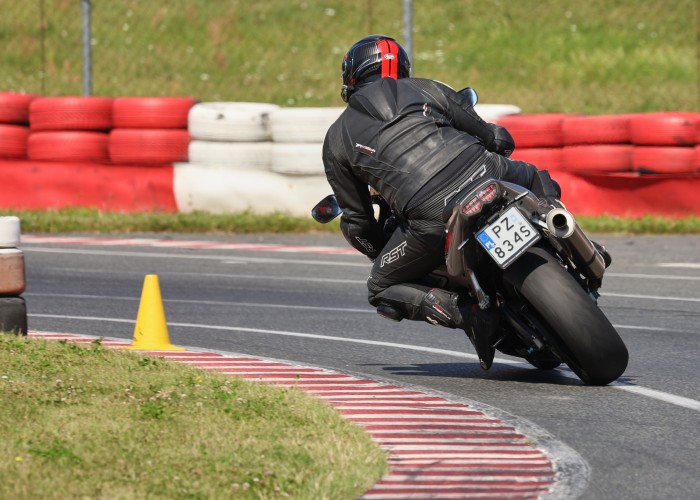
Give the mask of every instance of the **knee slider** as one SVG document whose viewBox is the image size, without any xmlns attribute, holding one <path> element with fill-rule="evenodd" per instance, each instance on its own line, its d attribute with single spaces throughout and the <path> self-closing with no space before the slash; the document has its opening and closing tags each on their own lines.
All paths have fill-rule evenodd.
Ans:
<svg viewBox="0 0 700 500">
<path fill-rule="evenodd" d="M 404 318 L 402 313 L 397 309 L 387 304 L 382 303 L 377 306 L 376 310 L 379 315 L 387 319 L 398 322 Z"/>
</svg>

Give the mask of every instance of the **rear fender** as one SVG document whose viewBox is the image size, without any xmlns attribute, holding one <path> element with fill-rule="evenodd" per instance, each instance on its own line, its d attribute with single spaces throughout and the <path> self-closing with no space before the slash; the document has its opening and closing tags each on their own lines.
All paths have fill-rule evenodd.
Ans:
<svg viewBox="0 0 700 500">
<path fill-rule="evenodd" d="M 478 183 L 471 189 L 463 195 L 453 198 L 447 205 L 443 214 L 443 218 L 446 222 L 447 237 L 445 247 L 445 257 L 448 273 L 452 276 L 464 276 L 471 270 L 476 269 L 477 249 L 472 240 L 475 231 L 486 225 L 495 214 L 500 212 L 508 205 L 513 203 L 529 218 L 537 217 L 539 209 L 539 199 L 525 187 L 491 178 L 486 178 Z M 472 214 L 467 213 L 468 204 L 475 202 L 481 206 L 476 213 Z M 493 184 L 497 186 L 495 195 L 487 187 Z M 488 192 L 491 196 L 487 199 L 483 194 Z"/>
</svg>

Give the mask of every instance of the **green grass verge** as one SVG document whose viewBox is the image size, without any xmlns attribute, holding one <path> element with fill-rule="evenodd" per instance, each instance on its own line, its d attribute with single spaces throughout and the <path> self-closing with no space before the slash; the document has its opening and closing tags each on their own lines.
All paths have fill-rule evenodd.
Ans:
<svg viewBox="0 0 700 500">
<path fill-rule="evenodd" d="M 374 484 L 386 471 L 386 455 L 359 427 L 346 422 L 333 408 L 299 390 L 279 388 L 212 373 L 146 355 L 103 347 L 99 342 L 85 345 L 59 341 L 50 341 L 0 334 L 0 478 L 0 498 L 321 498 L 356 498 Z"/>
<path fill-rule="evenodd" d="M 604 217 L 577 217 L 576 220 L 583 230 L 590 233 L 616 233 L 639 234 L 700 234 L 700 217 L 694 216 L 676 219 L 647 216 L 635 219 L 628 219 L 612 216 L 606 216 Z"/>
<path fill-rule="evenodd" d="M 220 234 L 330 232 L 340 231 L 337 221 L 326 224 L 319 224 L 310 217 L 294 217 L 278 212 L 262 216 L 249 211 L 227 214 L 213 214 L 206 212 L 178 213 L 126 213 L 104 212 L 91 208 L 69 208 L 57 210 L 0 210 L 0 216 L 13 215 L 20 218 L 22 233 L 132 233 L 145 232 L 202 233 Z"/>
<path fill-rule="evenodd" d="M 327 224 L 319 224 L 309 217 L 296 217 L 278 213 L 260 215 L 249 211 L 229 214 L 213 214 L 205 212 L 181 213 L 111 213 L 89 208 L 71 208 L 58 210 L 30 210 L 24 211 L 0 210 L 0 216 L 13 215 L 20 217 L 23 233 L 147 233 L 154 232 L 228 234 L 267 233 L 311 233 L 316 232 L 339 233 L 338 219 Z M 700 217 L 694 216 L 677 219 L 650 216 L 634 219 L 611 216 L 597 217 L 577 217 L 577 222 L 586 232 L 645 234 L 700 233 Z"/>
<path fill-rule="evenodd" d="M 433 78 L 459 88 L 469 85 L 477 89 L 483 103 L 513 103 L 527 112 L 569 112 L 595 114 L 698 109 L 697 62 L 697 2 L 693 0 L 444 0 L 437 2 L 413 1 L 413 64 L 415 76 Z M 386 33 L 404 42 L 402 20 L 403 0 L 361 1 L 295 0 L 190 0 L 92 1 L 92 45 L 93 91 L 95 95 L 191 95 L 206 101 L 258 101 L 290 106 L 341 106 L 339 73 L 343 55 L 354 42 L 369 33 Z M 0 74 L 0 90 L 20 90 L 47 95 L 81 95 L 81 2 L 74 0 L 3 1 L 3 14 L 0 18 L 0 40 L 3 46 L 3 70 Z"/>
</svg>

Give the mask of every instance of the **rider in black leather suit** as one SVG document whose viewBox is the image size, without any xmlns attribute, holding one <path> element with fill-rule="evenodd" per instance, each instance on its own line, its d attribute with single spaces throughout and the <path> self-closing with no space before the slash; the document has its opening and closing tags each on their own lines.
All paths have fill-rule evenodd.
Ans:
<svg viewBox="0 0 700 500">
<path fill-rule="evenodd" d="M 410 63 L 404 50 L 393 38 L 373 34 L 355 43 L 345 56 L 342 67 L 343 89 L 341 95 L 349 105 L 328 131 L 323 146 L 323 160 L 328 181 L 343 212 L 340 225 L 347 242 L 374 261 L 368 281 L 369 301 L 381 315 L 399 321 L 405 318 L 465 330 L 476 350 L 483 369 L 489 369 L 494 358 L 493 338 L 499 319 L 491 310 L 481 311 L 476 304 L 467 303 L 456 294 L 424 284 L 421 279 L 444 263 L 445 227 L 441 215 L 446 202 L 474 180 L 486 175 L 531 188 L 539 181 L 536 166 L 507 158 L 514 148 L 513 138 L 503 127 L 485 122 L 478 116 L 467 93 L 458 92 L 437 81 L 410 77 Z M 395 229 L 387 235 L 382 220 L 376 220 L 369 187 L 381 195 L 397 219 Z"/>
</svg>

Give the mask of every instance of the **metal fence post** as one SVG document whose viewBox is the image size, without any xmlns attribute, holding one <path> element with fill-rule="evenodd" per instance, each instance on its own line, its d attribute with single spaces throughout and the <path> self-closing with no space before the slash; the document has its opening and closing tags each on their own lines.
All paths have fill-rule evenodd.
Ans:
<svg viewBox="0 0 700 500">
<path fill-rule="evenodd" d="M 82 0 L 82 31 L 83 65 L 83 95 L 88 96 L 92 95 L 92 79 L 91 42 L 91 5 L 90 0 Z"/>
<path fill-rule="evenodd" d="M 413 27 L 413 4 L 412 0 L 403 0 L 403 24 L 404 46 L 410 61 L 413 65 L 413 41 L 412 37 Z"/>
</svg>

